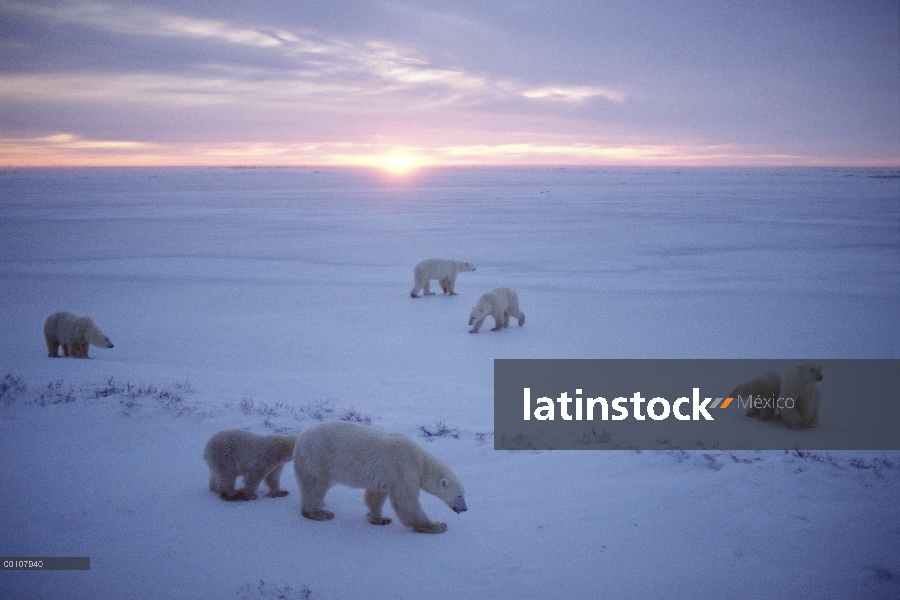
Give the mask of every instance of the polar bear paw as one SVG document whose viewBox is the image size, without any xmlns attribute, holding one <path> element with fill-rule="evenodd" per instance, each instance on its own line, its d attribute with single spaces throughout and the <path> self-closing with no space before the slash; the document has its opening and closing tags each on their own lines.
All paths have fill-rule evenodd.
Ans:
<svg viewBox="0 0 900 600">
<path fill-rule="evenodd" d="M 367 516 L 370 523 L 374 525 L 386 525 L 391 523 L 392 519 L 388 517 L 373 518 L 370 512 Z"/>
<path fill-rule="evenodd" d="M 321 510 L 305 511 L 300 512 L 304 517 L 312 520 L 323 521 L 329 520 L 334 518 L 334 513 L 326 510 L 320 509 Z"/>
<path fill-rule="evenodd" d="M 433 522 L 423 525 L 418 525 L 413 528 L 414 531 L 419 533 L 436 534 L 442 533 L 446 532 L 447 528 L 446 524 L 442 522 Z"/>
</svg>

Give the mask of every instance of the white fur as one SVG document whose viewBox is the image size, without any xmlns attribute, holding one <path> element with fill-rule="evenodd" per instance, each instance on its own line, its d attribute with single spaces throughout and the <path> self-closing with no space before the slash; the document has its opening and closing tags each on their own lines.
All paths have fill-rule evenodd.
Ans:
<svg viewBox="0 0 900 600">
<path fill-rule="evenodd" d="M 779 395 L 781 380 L 781 376 L 773 371 L 769 371 L 754 379 L 743 383 L 736 387 L 730 396 L 735 399 L 739 396 L 743 399 L 750 398 L 751 402 L 759 396 L 766 401 L 764 406 L 758 408 L 752 405 L 747 409 L 746 416 L 757 416 L 762 420 L 769 420 L 776 414 L 774 405 Z M 772 405 L 768 405 L 770 400 Z"/>
<path fill-rule="evenodd" d="M 280 475 L 285 464 L 292 460 L 296 435 L 262 435 L 239 429 L 227 429 L 215 433 L 206 444 L 203 455 L 210 469 L 209 487 L 224 499 L 231 500 L 252 500 L 257 497 L 256 492 L 260 483 L 264 480 L 269 488 L 268 497 L 280 497 L 288 495 L 287 491 L 280 489 Z M 237 476 L 243 476 L 243 488 L 238 491 L 234 490 Z"/>
<path fill-rule="evenodd" d="M 89 317 L 80 317 L 65 311 L 52 314 L 46 320 L 44 326 L 44 333 L 49 357 L 58 357 L 58 350 L 61 345 L 64 355 L 79 358 L 89 358 L 88 349 L 90 345 L 102 348 L 113 348 L 114 346 L 108 337 L 101 332 Z"/>
<path fill-rule="evenodd" d="M 457 513 L 465 511 L 464 489 L 450 468 L 404 434 L 383 432 L 371 427 L 342 421 L 334 421 L 314 425 L 300 434 L 294 451 L 294 466 L 301 495 L 301 515 L 312 520 L 327 520 L 333 518 L 334 513 L 323 508 L 325 495 L 332 486 L 338 483 L 356 488 L 364 488 L 369 522 L 378 525 L 390 523 L 391 519 L 382 516 L 382 508 L 387 498 L 402 523 L 419 533 L 443 533 L 447 527 L 445 523 L 430 521 L 419 503 L 420 489 L 438 497 Z"/>
<path fill-rule="evenodd" d="M 498 287 L 490 292 L 482 295 L 470 313 L 469 325 L 474 325 L 469 333 L 477 333 L 483 324 L 486 317 L 491 315 L 496 323 L 492 331 L 498 331 L 509 326 L 509 316 L 517 318 L 519 327 L 525 323 L 525 315 L 519 309 L 519 303 L 518 294 L 512 289 L 508 287 Z"/>
<path fill-rule="evenodd" d="M 812 428 L 818 425 L 821 396 L 815 382 L 822 380 L 821 366 L 810 363 L 802 363 L 787 373 L 783 379 L 780 395 L 786 400 L 793 397 L 794 403 L 794 408 L 781 408 L 779 412 L 782 418 L 788 426 L 794 429 Z"/>
<path fill-rule="evenodd" d="M 438 279 L 444 294 L 455 295 L 454 288 L 458 273 L 463 272 L 474 271 L 475 267 L 469 263 L 455 260 L 432 258 L 421 261 L 414 266 L 414 285 L 410 294 L 415 299 L 420 291 L 424 289 L 424 295 L 435 295 L 430 290 L 430 280 Z"/>
</svg>

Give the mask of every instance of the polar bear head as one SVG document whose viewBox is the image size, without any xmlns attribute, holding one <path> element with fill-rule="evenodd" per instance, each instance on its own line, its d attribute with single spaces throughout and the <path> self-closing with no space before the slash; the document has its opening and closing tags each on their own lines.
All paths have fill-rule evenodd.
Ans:
<svg viewBox="0 0 900 600">
<path fill-rule="evenodd" d="M 103 334 L 102 332 L 89 317 L 81 317 L 79 325 L 83 332 L 84 337 L 84 341 L 96 347 L 103 348 L 113 348 L 114 346 L 109 337 Z"/>
<path fill-rule="evenodd" d="M 470 313 L 470 319 L 468 324 L 472 325 L 476 322 L 481 321 L 491 314 L 492 310 L 492 306 L 490 302 L 483 297 L 477 302 L 477 303 Z"/>
<path fill-rule="evenodd" d="M 86 339 L 93 346 L 101 348 L 113 348 L 114 346 L 110 339 L 97 329 L 89 330 Z"/>
<path fill-rule="evenodd" d="M 811 363 L 803 363 L 796 366 L 805 381 L 821 381 L 823 378 L 821 371 L 822 366 Z"/>
<path fill-rule="evenodd" d="M 454 512 L 459 513 L 466 511 L 465 492 L 462 485 L 451 469 L 433 456 L 428 456 L 425 473 L 421 485 L 423 490 L 443 500 Z"/>
<path fill-rule="evenodd" d="M 462 485 L 451 473 L 449 477 L 442 477 L 438 482 L 435 491 L 431 493 L 443 500 L 454 512 L 459 513 L 466 511 L 467 508 L 464 496 L 465 493 Z"/>
<path fill-rule="evenodd" d="M 105 348 L 112 348 L 115 346 L 108 337 L 98 331 L 100 330 L 90 333 L 88 341 L 96 347 Z"/>
<path fill-rule="evenodd" d="M 470 272 L 476 270 L 474 266 L 471 263 L 459 261 L 457 264 L 457 272 Z"/>
</svg>

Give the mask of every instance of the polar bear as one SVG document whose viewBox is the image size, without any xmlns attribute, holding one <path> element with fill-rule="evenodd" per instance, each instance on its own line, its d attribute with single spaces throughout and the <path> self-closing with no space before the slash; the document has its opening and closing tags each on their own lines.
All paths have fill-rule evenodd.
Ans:
<svg viewBox="0 0 900 600">
<path fill-rule="evenodd" d="M 786 406 L 789 399 L 793 399 L 793 406 L 789 408 L 783 407 L 779 409 L 780 415 L 787 425 L 794 429 L 812 428 L 818 425 L 819 412 L 821 401 L 821 396 L 815 382 L 822 380 L 821 365 L 809 363 L 802 363 L 787 373 L 783 379 L 780 394 Z"/>
<path fill-rule="evenodd" d="M 762 420 L 770 420 L 775 414 L 775 408 L 781 385 L 781 377 L 777 372 L 769 371 L 752 380 L 742 383 L 731 392 L 730 396 L 741 401 L 748 399 L 751 403 L 745 415 L 751 417 L 757 416 Z"/>
<path fill-rule="evenodd" d="M 264 480 L 269 488 L 268 496 L 274 498 L 288 495 L 288 491 L 280 489 L 280 476 L 285 463 L 292 461 L 296 435 L 263 435 L 240 429 L 225 429 L 214 434 L 205 445 L 203 456 L 210 469 L 209 488 L 227 500 L 252 500 L 257 498 L 256 492 L 260 482 Z M 243 489 L 235 491 L 235 483 L 238 476 L 243 476 Z"/>
<path fill-rule="evenodd" d="M 517 318 L 519 327 L 525 323 L 525 315 L 519 309 L 519 303 L 518 294 L 512 289 L 508 287 L 498 287 L 490 292 L 482 295 L 470 313 L 469 325 L 474 325 L 468 333 L 477 333 L 480 329 L 488 315 L 492 316 L 495 322 L 495 326 L 491 331 L 498 331 L 509 326 L 510 315 Z"/>
<path fill-rule="evenodd" d="M 101 348 L 114 348 L 113 344 L 108 337 L 104 335 L 89 317 L 79 317 L 71 313 L 62 311 L 54 313 L 47 318 L 44 325 L 44 333 L 49 357 L 58 357 L 58 350 L 61 345 L 64 355 L 79 358 L 89 358 L 88 349 L 91 344 Z"/>
<path fill-rule="evenodd" d="M 455 260 L 432 258 L 421 261 L 414 266 L 414 285 L 410 293 L 411 298 L 417 298 L 419 291 L 424 290 L 423 295 L 435 295 L 430 290 L 430 280 L 438 279 L 444 294 L 456 295 L 454 288 L 458 273 L 474 271 L 475 267 L 470 263 Z"/>
<path fill-rule="evenodd" d="M 419 503 L 420 488 L 438 497 L 457 513 L 467 510 L 463 487 L 450 468 L 404 434 L 383 432 L 368 426 L 342 421 L 332 421 L 315 425 L 299 434 L 294 453 L 294 466 L 301 495 L 301 515 L 312 520 L 330 520 L 335 513 L 323 509 L 324 497 L 331 486 L 340 483 L 351 487 L 365 488 L 364 500 L 369 510 L 368 519 L 371 524 L 382 525 L 390 523 L 392 519 L 382 516 L 382 508 L 387 498 L 402 523 L 420 533 L 443 533 L 447 528 L 446 523 L 430 521 Z"/>
</svg>

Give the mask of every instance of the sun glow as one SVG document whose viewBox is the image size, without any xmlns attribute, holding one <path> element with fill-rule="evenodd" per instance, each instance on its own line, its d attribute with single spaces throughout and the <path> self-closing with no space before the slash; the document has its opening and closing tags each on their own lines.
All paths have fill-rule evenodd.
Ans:
<svg viewBox="0 0 900 600">
<path fill-rule="evenodd" d="M 387 171 L 395 175 L 405 175 L 420 165 L 410 156 L 401 154 L 387 155 L 381 161 L 381 167 Z"/>
</svg>

